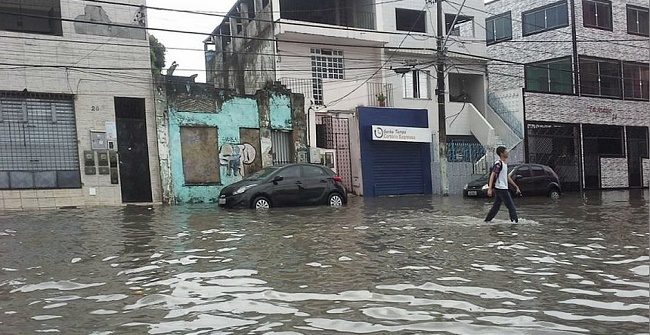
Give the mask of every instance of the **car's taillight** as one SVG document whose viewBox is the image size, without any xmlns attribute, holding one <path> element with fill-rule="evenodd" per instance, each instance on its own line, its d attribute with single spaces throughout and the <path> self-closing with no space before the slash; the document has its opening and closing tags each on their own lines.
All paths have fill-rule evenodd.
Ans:
<svg viewBox="0 0 650 335">
<path fill-rule="evenodd" d="M 339 176 L 335 176 L 334 179 L 335 181 L 342 182 L 342 178 Z"/>
</svg>

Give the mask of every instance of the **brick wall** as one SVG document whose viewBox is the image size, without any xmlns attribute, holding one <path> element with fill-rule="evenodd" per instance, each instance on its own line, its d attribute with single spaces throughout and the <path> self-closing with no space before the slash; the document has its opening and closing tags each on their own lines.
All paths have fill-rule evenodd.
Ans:
<svg viewBox="0 0 650 335">
<path fill-rule="evenodd" d="M 628 169 L 628 163 L 626 158 L 601 158 L 601 185 L 603 189 L 610 188 L 625 188 L 629 187 L 628 176 L 629 178 Z"/>
</svg>

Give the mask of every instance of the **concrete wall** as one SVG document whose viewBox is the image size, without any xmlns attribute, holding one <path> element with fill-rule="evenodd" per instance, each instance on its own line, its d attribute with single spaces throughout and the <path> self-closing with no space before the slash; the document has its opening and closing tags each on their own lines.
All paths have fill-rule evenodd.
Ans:
<svg viewBox="0 0 650 335">
<path fill-rule="evenodd" d="M 200 84 L 189 82 L 184 82 L 182 77 L 166 77 L 166 80 L 158 80 L 156 90 L 163 97 L 159 106 L 162 110 L 159 114 L 160 121 L 158 129 L 160 141 L 159 146 L 161 152 L 165 152 L 160 160 L 165 203 L 180 203 L 215 202 L 221 189 L 225 186 L 241 180 L 246 175 L 245 168 L 234 172 L 228 163 L 224 147 L 229 146 L 249 145 L 249 149 L 255 150 L 255 159 L 261 161 L 259 167 L 265 167 L 273 164 L 271 130 L 290 130 L 293 134 L 294 161 L 306 162 L 306 125 L 303 99 L 301 95 L 295 95 L 279 86 L 268 85 L 254 95 L 236 95 L 229 91 L 217 90 L 210 84 Z M 214 127 L 218 129 L 219 165 L 220 183 L 205 185 L 189 185 L 185 183 L 181 137 L 181 127 Z M 259 130 L 259 138 L 245 144 L 241 134 L 242 128 Z"/>
<path fill-rule="evenodd" d="M 601 179 L 601 187 L 605 189 L 610 188 L 625 188 L 629 187 L 628 163 L 627 158 L 600 158 L 601 167 L 600 171 Z"/>
<path fill-rule="evenodd" d="M 96 4 L 102 8 L 88 8 L 85 3 L 71 0 L 61 0 L 62 17 L 82 20 L 90 12 L 103 13 L 99 17 L 99 21 L 109 19 L 114 23 L 131 25 L 135 28 L 116 29 L 103 25 L 82 24 L 82 30 L 72 22 L 62 22 L 63 36 L 56 36 L 0 31 L 3 47 L 0 51 L 2 62 L 16 65 L 0 66 L 1 77 L 0 91 L 24 91 L 43 93 L 62 93 L 74 96 L 80 163 L 83 167 L 82 152 L 90 149 L 90 130 L 106 130 L 106 122 L 115 122 L 114 97 L 145 98 L 148 148 L 153 198 L 154 202 L 161 202 L 159 170 L 150 62 L 149 45 L 138 22 L 134 23 L 140 12 L 138 7 L 118 5 Z M 120 184 L 111 184 L 109 175 L 85 175 L 81 175 L 82 189 L 0 191 L 0 209 L 41 208 L 72 206 L 118 205 L 122 204 Z M 120 3 L 144 5 L 144 1 L 121 0 Z M 90 188 L 96 189 L 96 195 L 90 195 Z"/>
</svg>

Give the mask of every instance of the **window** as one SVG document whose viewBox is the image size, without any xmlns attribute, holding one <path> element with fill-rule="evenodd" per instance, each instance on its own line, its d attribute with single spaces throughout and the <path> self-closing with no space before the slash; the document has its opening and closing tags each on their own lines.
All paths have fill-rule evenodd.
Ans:
<svg viewBox="0 0 650 335">
<path fill-rule="evenodd" d="M 530 64 L 525 66 L 526 89 L 530 91 L 573 94 L 573 77 L 571 57 L 548 62 Z"/>
<path fill-rule="evenodd" d="M 511 14 L 510 12 L 486 19 L 486 41 L 488 45 L 503 41 L 512 39 L 512 25 Z"/>
<path fill-rule="evenodd" d="M 415 32 L 419 32 L 426 33 L 426 13 L 423 11 L 395 8 L 396 24 L 396 30 L 401 31 Z"/>
<path fill-rule="evenodd" d="M 593 154 L 608 156 L 615 156 L 620 157 L 624 155 L 623 134 L 623 127 L 617 126 L 589 125 L 584 125 L 583 129 L 584 147 L 586 152 Z"/>
<path fill-rule="evenodd" d="M 403 90 L 404 98 L 423 99 L 429 99 L 429 72 L 420 70 L 414 70 L 410 72 L 403 75 Z"/>
<path fill-rule="evenodd" d="M 542 177 L 546 176 L 546 174 L 544 170 L 541 166 L 536 166 L 534 165 L 531 167 L 532 171 L 532 176 L 535 177 Z"/>
<path fill-rule="evenodd" d="M 300 166 L 290 166 L 285 168 L 278 173 L 278 175 L 283 177 L 285 179 L 296 179 L 300 178 L 301 174 L 301 170 Z"/>
<path fill-rule="evenodd" d="M 218 131 L 216 127 L 180 127 L 181 143 L 181 150 L 184 180 L 186 185 L 201 185 L 218 184 L 220 181 L 220 162 L 219 151 L 226 165 L 227 175 L 242 176 L 241 165 L 240 148 L 235 144 L 226 143 L 219 150 L 218 143 Z"/>
<path fill-rule="evenodd" d="M 522 14 L 523 30 L 523 35 L 525 36 L 561 27 L 568 26 L 568 9 L 566 1 L 553 4 L 529 11 Z"/>
<path fill-rule="evenodd" d="M 0 92 L 0 189 L 41 189 L 80 188 L 81 185 L 76 126 L 73 98 L 72 96 L 16 92 Z M 89 159 L 94 159 L 94 152 Z"/>
<path fill-rule="evenodd" d="M 621 86 L 621 71 L 620 62 L 613 60 L 608 60 L 580 57 L 580 67 L 579 71 L 580 77 L 580 93 L 583 95 L 591 95 L 607 97 L 622 97 Z"/>
<path fill-rule="evenodd" d="M 303 177 L 307 178 L 311 178 L 328 177 L 328 175 L 324 169 L 320 167 L 316 166 L 303 166 Z"/>
<path fill-rule="evenodd" d="M 644 36 L 649 36 L 649 12 L 648 8 L 644 8 L 627 5 L 627 33 Z"/>
<path fill-rule="evenodd" d="M 589 27 L 602 29 L 609 30 L 613 30 L 612 25 L 612 6 L 611 1 L 603 0 L 583 0 L 583 18 L 585 27 Z"/>
<path fill-rule="evenodd" d="M 314 103 L 318 105 L 323 105 L 324 103 L 322 79 L 344 79 L 344 74 L 343 51 L 339 50 L 323 49 L 311 48 L 311 61 L 313 85 L 313 89 Z"/>
<path fill-rule="evenodd" d="M 519 168 L 518 168 L 516 172 L 516 175 L 520 175 L 525 178 L 531 176 L 530 169 L 530 167 L 528 166 L 523 166 Z"/>
<path fill-rule="evenodd" d="M 624 97 L 626 99 L 630 99 L 649 100 L 649 64 L 629 63 L 623 63 Z"/>
<path fill-rule="evenodd" d="M 470 16 L 451 14 L 445 14 L 446 29 L 446 33 L 452 36 L 467 37 L 474 37 L 474 18 Z"/>
<path fill-rule="evenodd" d="M 11 1 L 4 1 L 0 2 L 0 30 L 40 34 L 62 35 L 60 0 L 13 0 Z"/>
</svg>

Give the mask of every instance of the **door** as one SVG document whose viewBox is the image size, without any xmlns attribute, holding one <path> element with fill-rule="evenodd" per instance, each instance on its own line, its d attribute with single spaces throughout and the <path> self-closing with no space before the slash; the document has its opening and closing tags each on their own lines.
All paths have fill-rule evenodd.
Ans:
<svg viewBox="0 0 650 335">
<path fill-rule="evenodd" d="M 272 186 L 271 197 L 272 205 L 276 207 L 301 205 L 300 196 L 303 189 L 301 178 L 301 171 L 300 166 L 289 166 L 279 170 L 276 174 L 276 176 L 282 176 L 283 180 L 277 182 Z"/>
<path fill-rule="evenodd" d="M 318 166 L 312 166 L 306 165 L 302 167 L 302 190 L 301 199 L 306 204 L 314 204 L 324 202 L 331 180 L 332 176 L 327 173 L 324 169 Z"/>
<path fill-rule="evenodd" d="M 145 114 L 145 100 L 137 98 L 116 98 L 114 99 L 117 134 L 117 141 L 119 160 L 120 179 L 122 199 L 123 202 L 152 202 L 151 182 L 149 164 L 149 160 Z"/>
<path fill-rule="evenodd" d="M 647 158 L 648 156 L 647 127 L 627 127 L 627 152 L 628 164 L 629 186 L 631 188 L 640 188 L 644 186 L 643 173 L 642 158 Z"/>
<path fill-rule="evenodd" d="M 547 175 L 542 166 L 532 165 L 531 168 L 531 182 L 532 194 L 539 195 L 546 194 L 550 180 L 549 176 Z"/>
<path fill-rule="evenodd" d="M 534 185 L 533 180 L 531 177 L 531 169 L 529 165 L 525 165 L 518 167 L 514 174 L 512 175 L 514 180 L 519 187 L 523 195 L 525 196 L 534 194 Z"/>
</svg>

